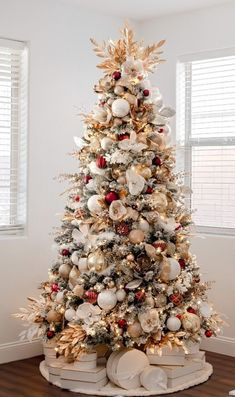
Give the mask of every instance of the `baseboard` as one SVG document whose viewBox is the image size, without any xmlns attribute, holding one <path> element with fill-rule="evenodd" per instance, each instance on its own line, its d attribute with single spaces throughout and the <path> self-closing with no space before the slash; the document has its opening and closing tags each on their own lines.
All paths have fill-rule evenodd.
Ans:
<svg viewBox="0 0 235 397">
<path fill-rule="evenodd" d="M 31 342 L 25 341 L 17 341 L 9 343 L 1 344 L 0 347 L 0 364 L 24 359 L 36 356 L 42 354 L 42 345 L 41 341 L 37 340 L 35 340 Z"/>
<path fill-rule="evenodd" d="M 201 346 L 202 349 L 205 350 L 222 354 L 228 355 L 234 357 L 235 357 L 235 338 L 222 336 L 217 336 L 219 337 L 208 339 L 203 339 Z"/>
</svg>

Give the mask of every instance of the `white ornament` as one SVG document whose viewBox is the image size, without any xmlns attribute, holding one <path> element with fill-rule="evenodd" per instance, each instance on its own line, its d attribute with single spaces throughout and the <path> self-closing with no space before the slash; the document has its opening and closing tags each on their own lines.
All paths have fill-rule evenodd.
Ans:
<svg viewBox="0 0 235 397">
<path fill-rule="evenodd" d="M 94 323 L 99 321 L 100 319 L 100 317 L 101 309 L 96 305 L 91 304 L 87 302 L 84 303 L 78 306 L 78 308 L 76 312 L 76 320 L 83 320 L 83 321 L 86 325 L 90 326 Z"/>
<path fill-rule="evenodd" d="M 124 117 L 129 113 L 130 109 L 130 105 L 128 101 L 124 99 L 117 99 L 113 102 L 112 107 L 112 112 L 115 117 Z"/>
<path fill-rule="evenodd" d="M 111 204 L 109 208 L 109 216 L 111 219 L 116 221 L 122 218 L 127 212 L 127 211 L 124 205 L 123 205 L 121 200 L 114 200 Z"/>
<path fill-rule="evenodd" d="M 143 280 L 137 279 L 132 281 L 127 284 L 126 285 L 125 287 L 130 290 L 133 290 L 137 288 L 141 285 L 142 281 Z"/>
<path fill-rule="evenodd" d="M 64 315 L 66 320 L 68 321 L 72 321 L 74 318 L 76 314 L 75 310 L 73 309 L 68 309 L 66 310 Z"/>
<path fill-rule="evenodd" d="M 99 293 L 97 301 L 98 305 L 103 309 L 107 311 L 108 311 L 114 308 L 117 302 L 117 298 L 116 293 L 110 290 L 105 290 L 100 293 Z"/>
<path fill-rule="evenodd" d="M 70 258 L 73 264 L 77 266 L 78 266 L 79 262 L 78 255 L 78 251 L 74 251 Z"/>
<path fill-rule="evenodd" d="M 126 172 L 126 176 L 128 187 L 130 194 L 135 196 L 136 195 L 140 194 L 144 188 L 145 184 L 145 178 L 138 174 L 134 171 L 130 169 L 129 168 Z"/>
<path fill-rule="evenodd" d="M 140 229 L 145 232 L 148 232 L 150 228 L 150 226 L 148 222 L 143 218 L 140 218 L 139 223 L 139 229 Z"/>
<path fill-rule="evenodd" d="M 213 310 L 212 306 L 208 303 L 206 302 L 202 302 L 199 307 L 200 312 L 203 317 L 208 318 L 213 314 Z"/>
<path fill-rule="evenodd" d="M 114 92 L 116 95 L 120 95 L 124 92 L 124 88 L 121 86 L 117 85 L 116 87 L 115 85 Z"/>
<path fill-rule="evenodd" d="M 154 366 L 149 366 L 145 368 L 142 372 L 140 376 L 140 381 L 142 386 L 146 389 L 150 391 L 154 391 L 156 392 L 167 389 L 167 376 L 165 372 L 162 368 L 157 367 L 153 365 Z"/>
<path fill-rule="evenodd" d="M 63 303 L 64 296 L 64 292 L 61 292 L 61 291 L 57 293 L 56 298 L 57 299 L 55 299 L 57 303 Z"/>
<path fill-rule="evenodd" d="M 101 175 L 101 176 L 105 175 L 106 170 L 102 168 L 97 167 L 96 162 L 94 161 L 92 161 L 89 166 L 90 170 L 93 174 Z"/>
<path fill-rule="evenodd" d="M 90 197 L 87 202 L 87 206 L 90 211 L 96 213 L 94 214 L 99 214 L 102 210 L 102 206 L 99 201 L 103 200 L 103 197 L 100 195 L 94 195 Z"/>
<path fill-rule="evenodd" d="M 175 331 L 179 330 L 181 326 L 181 322 L 177 317 L 173 316 L 171 317 L 169 317 L 166 324 L 168 329 L 171 331 Z"/>
<path fill-rule="evenodd" d="M 167 258 L 168 261 L 170 265 L 170 269 L 169 276 L 168 275 L 169 280 L 173 280 L 180 274 L 181 270 L 181 268 L 177 260 L 173 258 Z"/>
<path fill-rule="evenodd" d="M 80 272 L 83 273 L 88 270 L 87 263 L 87 258 L 80 258 L 78 262 L 78 267 Z"/>
<path fill-rule="evenodd" d="M 102 139 L 100 143 L 103 150 L 107 150 L 111 148 L 114 142 L 111 138 L 106 137 L 102 138 Z"/>
<path fill-rule="evenodd" d="M 126 293 L 124 289 L 119 289 L 116 293 L 117 300 L 120 302 L 124 301 L 125 297 L 126 297 Z"/>
</svg>

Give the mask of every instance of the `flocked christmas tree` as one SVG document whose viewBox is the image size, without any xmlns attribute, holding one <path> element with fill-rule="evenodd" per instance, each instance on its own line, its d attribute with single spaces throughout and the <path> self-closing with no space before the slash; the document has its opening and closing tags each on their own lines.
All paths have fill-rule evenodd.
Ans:
<svg viewBox="0 0 235 397">
<path fill-rule="evenodd" d="M 91 114 L 84 115 L 84 138 L 76 138 L 75 142 L 78 147 L 74 154 L 78 162 L 76 173 L 65 176 L 71 183 L 67 203 L 61 225 L 55 237 L 58 249 L 58 257 L 49 272 L 49 280 L 41 284 L 42 293 L 39 300 L 30 298 L 29 308 L 22 311 L 18 316 L 30 322 L 30 329 L 21 334 L 32 337 L 37 334 L 56 341 L 58 353 L 77 358 L 82 351 L 89 351 L 101 344 L 115 351 L 127 346 L 143 350 L 151 346 L 161 349 L 165 345 L 185 345 L 186 340 L 199 341 L 202 336 L 210 337 L 217 334 L 221 321 L 205 295 L 210 284 L 200 281 L 200 271 L 195 258 L 189 251 L 190 228 L 192 223 L 190 211 L 184 206 L 184 199 L 188 189 L 184 188 L 182 175 L 174 173 L 175 158 L 174 149 L 170 144 L 170 132 L 169 119 L 175 112 L 164 104 L 159 90 L 151 85 L 148 76 L 161 61 L 160 57 L 163 41 L 144 48 L 141 43 L 135 42 L 131 29 L 123 28 L 121 39 L 99 45 L 93 40 L 94 52 L 104 60 L 98 66 L 105 74 L 94 88 L 98 98 Z"/>
</svg>

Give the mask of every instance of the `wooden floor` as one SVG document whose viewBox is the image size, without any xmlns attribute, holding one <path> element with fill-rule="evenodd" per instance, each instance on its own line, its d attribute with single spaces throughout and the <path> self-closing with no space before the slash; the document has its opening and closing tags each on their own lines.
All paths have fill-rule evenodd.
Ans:
<svg viewBox="0 0 235 397">
<path fill-rule="evenodd" d="M 76 394 L 62 390 L 49 384 L 39 373 L 38 366 L 43 357 L 35 357 L 30 359 L 0 365 L 0 397 L 72 397 L 78 394 Z M 207 355 L 207 361 L 211 363 L 214 368 L 214 372 L 211 378 L 206 383 L 181 392 L 175 393 L 174 396 L 179 397 L 223 397 L 228 396 L 228 392 L 233 389 L 235 389 L 235 358 L 214 353 L 208 352 Z M 81 397 L 88 397 L 84 395 L 78 395 Z M 170 397 L 174 395 L 164 395 Z"/>
</svg>

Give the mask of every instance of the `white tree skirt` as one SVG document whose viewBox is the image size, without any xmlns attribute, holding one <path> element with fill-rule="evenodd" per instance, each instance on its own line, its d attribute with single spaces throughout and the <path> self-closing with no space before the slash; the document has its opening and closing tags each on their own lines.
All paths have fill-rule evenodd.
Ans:
<svg viewBox="0 0 235 397">
<path fill-rule="evenodd" d="M 197 378 L 189 382 L 184 383 L 179 386 L 175 388 L 168 388 L 167 390 L 157 391 L 148 391 L 142 387 L 134 390 L 125 390 L 116 386 L 110 382 L 99 391 L 79 389 L 69 390 L 73 392 L 86 394 L 94 396 L 94 394 L 97 396 L 120 396 L 118 397 L 127 396 L 139 396 L 144 397 L 142 396 L 160 395 L 172 393 L 180 391 L 191 387 L 207 381 L 213 372 L 213 368 L 211 364 L 206 363 L 203 369 L 199 371 L 201 375 Z M 39 368 L 42 375 L 49 382 L 49 373 L 48 368 L 45 363 L 45 361 L 42 361 Z M 53 384 L 61 388 L 61 386 L 59 381 Z"/>
</svg>

